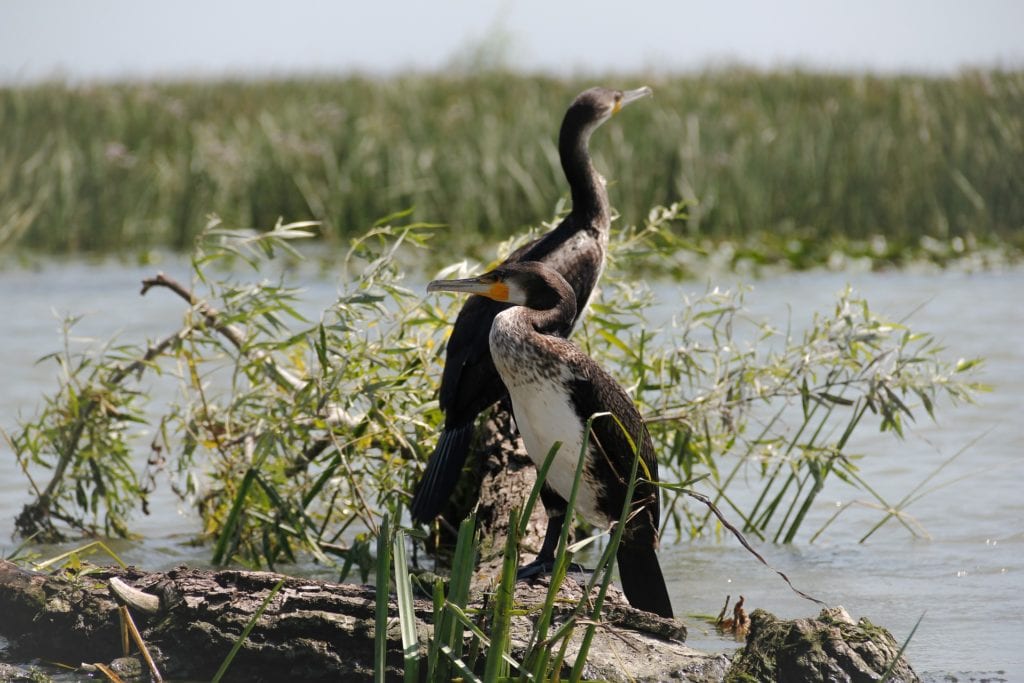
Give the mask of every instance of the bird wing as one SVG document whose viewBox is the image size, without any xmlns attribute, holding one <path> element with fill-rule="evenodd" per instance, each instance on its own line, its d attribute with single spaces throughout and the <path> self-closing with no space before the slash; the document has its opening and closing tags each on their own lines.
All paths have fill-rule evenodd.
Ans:
<svg viewBox="0 0 1024 683">
<path fill-rule="evenodd" d="M 554 229 L 514 251 L 504 262 L 540 261 L 559 272 L 573 288 L 577 305 L 576 314 L 567 330 L 540 330 L 546 334 L 568 337 L 586 308 L 603 270 L 605 254 L 599 239 L 593 238 L 575 240 L 579 233 L 588 231 L 580 226 L 576 215 L 570 214 Z"/>
<path fill-rule="evenodd" d="M 507 391 L 494 365 L 489 346 L 489 335 L 494 316 L 509 306 L 481 296 L 473 296 L 468 299 L 459 313 L 447 345 L 447 354 L 439 394 L 440 407 L 446 412 L 446 425 L 460 424 L 466 421 L 472 422 L 479 413 L 506 395 Z"/>
<path fill-rule="evenodd" d="M 596 480 L 608 482 L 621 482 L 621 486 L 610 486 L 606 488 L 608 508 L 616 517 L 625 502 L 625 495 L 631 470 L 634 445 L 639 451 L 641 462 L 638 472 L 638 482 L 635 488 L 633 501 L 646 503 L 654 530 L 660 525 L 660 490 L 650 482 L 658 482 L 658 465 L 650 435 L 639 412 L 626 392 L 612 377 L 574 345 L 576 352 L 572 394 L 579 414 L 585 416 L 608 411 L 619 420 L 608 417 L 596 418 L 592 424 L 592 441 L 599 456 L 594 461 Z"/>
<path fill-rule="evenodd" d="M 595 457 L 591 459 L 592 480 L 604 482 L 598 505 L 617 519 L 625 503 L 635 444 L 642 460 L 632 500 L 634 507 L 643 504 L 645 508 L 628 523 L 616 554 L 623 590 L 631 606 L 671 618 L 673 613 L 667 587 L 656 553 L 660 520 L 660 490 L 653 482 L 658 482 L 657 462 L 651 438 L 640 414 L 624 389 L 594 362 L 577 348 L 572 394 L 579 414 L 588 416 L 600 412 L 609 412 L 618 418 L 618 422 L 608 417 L 596 418 L 592 424 L 591 445 Z"/>
</svg>

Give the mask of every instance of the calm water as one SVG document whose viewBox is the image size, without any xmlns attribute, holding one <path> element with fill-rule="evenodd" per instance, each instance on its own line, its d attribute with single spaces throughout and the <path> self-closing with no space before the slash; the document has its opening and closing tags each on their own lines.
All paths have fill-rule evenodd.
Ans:
<svg viewBox="0 0 1024 683">
<path fill-rule="evenodd" d="M 923 613 L 924 617 L 907 653 L 914 668 L 928 678 L 1024 680 L 1024 618 L 1024 499 L 1019 490 L 1024 473 L 1024 422 L 1019 402 L 1024 394 L 1024 268 L 992 273 L 816 273 L 785 275 L 757 281 L 746 301 L 756 314 L 780 326 L 804 324 L 815 311 L 830 311 L 836 293 L 848 283 L 865 296 L 875 310 L 897 320 L 923 305 L 910 320 L 912 328 L 937 334 L 950 358 L 982 356 L 988 360 L 978 379 L 996 387 L 975 405 L 937 407 L 938 425 L 922 419 L 910 427 L 905 442 L 880 434 L 863 434 L 853 450 L 869 455 L 861 462 L 865 478 L 894 502 L 972 440 L 981 439 L 934 481 L 949 483 L 907 509 L 932 537 L 915 541 L 893 523 L 862 546 L 855 542 L 878 518 L 878 512 L 853 507 L 819 542 L 786 547 L 764 544 L 758 549 L 804 591 L 890 629 L 902 641 Z M 19 415 L 31 416 L 41 394 L 54 388 L 56 365 L 33 361 L 60 346 L 58 313 L 84 314 L 76 336 L 105 338 L 116 331 L 124 342 L 166 335 L 181 322 L 182 304 L 166 291 L 138 297 L 139 282 L 157 268 L 71 263 L 0 272 L 0 320 L 5 332 L 0 338 L 0 427 L 12 430 Z M 665 546 L 662 556 L 677 614 L 717 614 L 726 595 L 745 595 L 747 608 L 762 607 L 787 618 L 815 614 L 818 608 L 790 592 L 783 582 L 729 539 Z M 138 519 L 135 530 L 147 537 L 140 544 L 116 543 L 125 560 L 156 570 L 182 563 L 205 564 L 208 553 L 184 545 L 196 521 L 166 493 L 157 493 L 151 517 Z M 0 443 L 0 552 L 10 552 L 13 517 L 28 499 L 26 484 L 5 444 Z M 868 497 L 839 484 L 826 489 L 804 529 L 815 529 L 842 503 Z M 333 299 L 337 283 L 308 278 L 308 298 L 312 315 Z M 725 650 L 733 645 L 701 630 L 699 622 L 690 619 L 692 645 Z M 661 288 L 663 314 L 669 315 L 679 296 L 676 285 Z M 683 293 L 703 292 L 704 283 L 683 283 Z M 168 273 L 186 277 L 180 264 L 164 264 Z M 735 276 L 718 284 L 734 285 Z"/>
</svg>

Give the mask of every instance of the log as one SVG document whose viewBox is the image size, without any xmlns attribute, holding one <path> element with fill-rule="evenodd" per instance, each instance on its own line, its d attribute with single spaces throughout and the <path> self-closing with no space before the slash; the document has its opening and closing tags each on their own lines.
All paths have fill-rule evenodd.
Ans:
<svg viewBox="0 0 1024 683">
<path fill-rule="evenodd" d="M 439 534 L 428 541 L 428 550 L 446 553 L 454 549 L 460 522 L 472 512 L 476 512 L 478 533 L 481 539 L 479 553 L 482 563 L 500 562 L 508 527 L 509 514 L 511 510 L 524 504 L 536 480 L 536 470 L 515 427 L 510 408 L 502 403 L 497 403 L 480 422 L 468 458 L 468 467 L 448 504 L 440 512 Z M 527 554 L 536 552 L 542 543 L 547 519 L 542 505 L 538 502 L 534 509 L 525 534 L 521 539 L 521 547 Z"/>
<path fill-rule="evenodd" d="M 210 571 L 181 567 L 165 573 L 151 573 L 133 569 L 91 567 L 78 573 L 63 571 L 50 575 L 26 571 L 7 561 L 0 561 L 0 610 L 5 616 L 0 631 L 11 640 L 9 655 L 20 661 L 37 658 L 68 663 L 109 663 L 123 656 L 118 607 L 127 586 L 151 596 L 147 603 L 128 607 L 159 670 L 167 677 L 208 680 L 214 674 L 252 616 L 279 580 L 284 582 L 232 663 L 229 679 L 259 681 L 302 680 L 366 680 L 373 672 L 375 589 L 371 586 L 326 583 L 264 572 L 230 570 Z M 712 680 L 720 680 L 729 664 L 725 655 L 701 653 L 684 645 L 685 629 L 681 624 L 632 609 L 618 593 L 611 595 L 605 617 L 609 626 L 598 629 L 587 665 L 587 676 L 611 680 L 676 678 L 680 680 L 707 680 L 708 672 L 717 672 Z M 402 649 L 395 600 L 391 600 L 388 630 L 388 679 L 401 679 Z M 542 604 L 548 585 L 544 580 L 518 584 L 516 603 L 528 609 Z M 414 601 L 421 653 L 426 653 L 426 641 L 432 631 L 432 602 L 424 598 Z M 581 585 L 571 576 L 562 586 L 555 627 L 571 613 L 571 603 L 582 597 Z M 523 653 L 532 625 L 527 616 L 515 617 L 511 636 L 514 657 Z M 571 667 L 583 628 L 569 647 L 567 661 Z M 471 607 L 484 608 L 482 594 Z"/>
<path fill-rule="evenodd" d="M 264 572 L 230 570 L 212 571 L 183 567 L 161 574 L 133 569 L 90 567 L 79 572 L 35 573 L 0 559 L 0 633 L 11 640 L 7 657 L 21 662 L 37 658 L 72 665 L 104 663 L 121 672 L 145 671 L 145 664 L 124 657 L 117 605 L 125 599 L 159 671 L 169 677 L 208 680 L 216 671 L 252 617 L 279 581 L 283 584 L 240 649 L 226 680 L 273 681 L 367 680 L 373 673 L 375 589 L 371 586 L 327 583 Z M 750 681 L 876 681 L 887 668 L 899 649 L 891 634 L 863 619 L 856 623 L 840 608 L 825 611 L 816 619 L 781 620 L 762 610 L 754 610 L 746 645 L 733 656 L 697 651 L 682 643 L 687 631 L 681 623 L 630 608 L 619 591 L 611 591 L 584 670 L 586 678 L 613 680 Z M 397 606 L 393 598 L 389 606 L 387 679 L 400 680 L 403 665 Z M 571 574 L 561 587 L 552 630 L 565 621 L 584 591 L 578 578 Z M 517 584 L 516 603 L 527 614 L 543 602 L 548 586 L 546 578 Z M 433 627 L 432 603 L 424 598 L 414 601 L 420 653 L 424 655 Z M 515 616 L 511 636 L 513 658 L 521 659 L 533 625 L 529 616 Z M 891 680 L 911 682 L 920 680 L 901 656 L 893 668 Z M 567 649 L 566 675 L 579 650 L 581 627 Z M 16 680 L 20 672 L 8 666 L 1 671 L 5 680 Z M 483 609 L 487 593 L 478 593 L 470 608 Z"/>
<path fill-rule="evenodd" d="M 510 409 L 499 404 L 483 422 L 476 445 L 478 481 L 471 489 L 470 496 L 477 519 L 477 527 L 481 540 L 479 550 L 481 573 L 492 574 L 500 567 L 505 541 L 509 531 L 508 524 L 510 511 L 524 504 L 536 481 L 536 470 L 515 427 Z M 524 554 L 523 563 L 530 561 L 542 545 L 548 518 L 539 500 L 533 511 L 525 533 L 520 539 L 520 546 Z"/>
</svg>

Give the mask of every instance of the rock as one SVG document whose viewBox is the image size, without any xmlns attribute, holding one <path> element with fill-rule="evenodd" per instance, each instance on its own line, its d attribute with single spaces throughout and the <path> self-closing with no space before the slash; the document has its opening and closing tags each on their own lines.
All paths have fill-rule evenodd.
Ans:
<svg viewBox="0 0 1024 683">
<path fill-rule="evenodd" d="M 817 618 L 782 620 L 763 610 L 755 610 L 751 615 L 751 626 L 744 648 L 738 652 L 725 679 L 729 682 L 748 681 L 781 681 L 863 683 L 879 681 L 895 659 L 889 681 L 906 683 L 921 680 L 902 656 L 896 658 L 901 646 L 886 629 L 872 625 L 865 617 L 855 622 L 842 607 L 823 610 Z"/>
</svg>

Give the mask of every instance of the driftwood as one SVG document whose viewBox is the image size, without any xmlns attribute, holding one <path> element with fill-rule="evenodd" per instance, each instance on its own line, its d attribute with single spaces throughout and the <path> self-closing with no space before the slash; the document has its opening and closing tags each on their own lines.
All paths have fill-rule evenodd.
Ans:
<svg viewBox="0 0 1024 683">
<path fill-rule="evenodd" d="M 97 568 L 78 574 L 66 572 L 48 575 L 26 571 L 0 560 L 0 610 L 5 616 L 0 628 L 11 641 L 11 655 L 22 661 L 36 657 L 68 663 L 106 663 L 123 656 L 117 606 L 126 597 L 136 624 L 160 672 L 173 678 L 210 679 L 250 619 L 279 580 L 285 581 L 244 644 L 230 671 L 232 680 L 359 680 L 373 673 L 374 588 L 290 578 L 267 572 L 195 570 L 183 567 L 166 573 L 146 573 L 135 569 Z M 604 616 L 613 626 L 599 629 L 588 660 L 587 676 L 623 680 L 628 672 L 634 678 L 660 679 L 670 675 L 682 680 L 719 680 L 728 666 L 727 657 L 696 652 L 679 641 L 686 631 L 680 624 L 632 609 L 616 594 Z M 388 634 L 388 677 L 401 677 L 402 651 L 396 605 L 392 600 Z M 432 603 L 426 599 L 416 600 L 417 628 L 423 652 L 432 627 Z M 546 582 L 520 583 L 516 598 L 524 607 L 543 603 Z M 516 616 L 512 637 L 513 650 L 524 648 L 530 630 L 529 618 Z M 561 589 L 567 605 L 581 597 L 579 584 L 570 576 Z M 557 616 L 566 617 L 571 610 L 568 605 Z M 568 648 L 570 664 L 575 647 Z"/>
<path fill-rule="evenodd" d="M 158 669 L 167 677 L 209 680 L 276 583 L 284 578 L 284 585 L 268 606 L 230 667 L 230 680 L 345 680 L 367 678 L 373 673 L 375 591 L 374 587 L 328 583 L 261 572 L 227 570 L 212 572 L 182 567 L 166 573 L 150 573 L 134 569 L 94 568 L 78 573 L 37 574 L 3 561 L 0 570 L 0 633 L 11 640 L 9 656 L 20 662 L 36 658 L 73 664 L 105 663 L 123 676 L 145 672 L 145 664 L 124 657 L 118 604 L 126 602 Z M 661 679 L 670 674 L 681 680 L 720 680 L 729 664 L 726 655 L 700 653 L 682 644 L 687 634 L 684 625 L 630 608 L 620 592 L 613 590 L 605 601 L 604 620 L 609 624 L 598 630 L 588 658 L 586 676 L 610 679 Z M 482 539 L 472 607 L 482 608 L 499 574 L 502 540 L 506 536 L 509 511 L 523 502 L 535 480 L 535 473 L 507 412 L 498 409 L 483 423 L 469 502 L 476 510 Z M 392 600 L 388 634 L 388 677 L 400 679 L 403 663 L 396 604 Z M 554 626 L 571 614 L 573 605 L 583 598 L 582 576 L 569 576 L 562 586 Z M 543 604 L 549 583 L 544 579 L 517 585 L 516 603 L 527 608 Z M 539 546 L 546 522 L 542 506 L 537 506 L 523 542 L 526 557 Z M 422 652 L 432 631 L 432 601 L 420 598 L 415 604 Z M 533 624 L 527 616 L 514 617 L 511 639 L 514 652 L 524 650 Z M 583 628 L 567 651 L 567 667 L 573 665 Z M 465 511 L 451 510 L 450 527 Z"/>
</svg>

